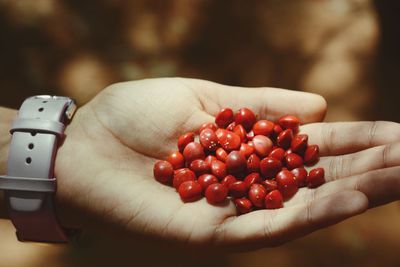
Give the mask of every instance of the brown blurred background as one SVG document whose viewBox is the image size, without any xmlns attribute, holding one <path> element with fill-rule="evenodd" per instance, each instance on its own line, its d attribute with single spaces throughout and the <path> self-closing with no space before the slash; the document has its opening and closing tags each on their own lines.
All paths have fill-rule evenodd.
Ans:
<svg viewBox="0 0 400 267">
<path fill-rule="evenodd" d="M 393 0 L 310 0 L 285 1 L 275 0 L 253 1 L 167 0 L 162 1 L 136 0 L 132 1 L 112 0 L 91 1 L 65 0 L 0 0 L 0 105 L 17 108 L 25 97 L 35 94 L 59 94 L 72 96 L 82 105 L 106 86 L 115 82 L 153 77 L 180 76 L 200 78 L 233 85 L 254 86 L 272 86 L 319 93 L 328 100 L 329 108 L 327 120 L 399 120 L 400 108 L 398 104 L 400 79 L 400 2 Z M 355 218 L 277 248 L 270 248 L 248 253 L 220 255 L 201 255 L 197 257 L 143 246 L 139 243 L 126 245 L 104 237 L 84 236 L 79 244 L 67 247 L 29 244 L 22 244 L 15 241 L 13 230 L 9 222 L 0 221 L 0 267 L 73 266 L 216 266 L 220 267 L 285 266 L 400 266 L 400 208 L 395 203 L 368 212 Z"/>
</svg>

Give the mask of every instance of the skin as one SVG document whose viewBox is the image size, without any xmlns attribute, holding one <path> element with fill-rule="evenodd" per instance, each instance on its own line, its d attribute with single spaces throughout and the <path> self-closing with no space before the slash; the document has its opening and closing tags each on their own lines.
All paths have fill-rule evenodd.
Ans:
<svg viewBox="0 0 400 267">
<path fill-rule="evenodd" d="M 76 227 L 88 231 L 105 231 L 111 227 L 120 231 L 126 236 L 139 234 L 147 238 L 157 238 L 167 242 L 177 242 L 188 247 L 206 246 L 212 248 L 232 250 L 245 250 L 278 245 L 364 212 L 369 208 L 400 199 L 400 124 L 390 122 L 320 123 L 326 112 L 326 102 L 322 97 L 312 94 L 272 88 L 244 88 L 227 86 L 200 80 L 176 78 L 162 78 L 115 84 L 105 89 L 90 102 L 78 110 L 66 131 L 67 137 L 58 152 L 54 171 L 58 180 L 58 190 L 56 196 L 57 213 L 62 224 L 66 227 Z M 316 189 L 303 188 L 280 209 L 255 211 L 238 217 L 232 201 L 216 206 L 209 205 L 204 198 L 196 202 L 183 204 L 174 188 L 163 185 L 154 180 L 152 172 L 154 163 L 176 149 L 177 137 L 185 132 L 194 131 L 203 123 L 213 121 L 215 116 L 222 107 L 230 107 L 234 110 L 247 106 L 255 111 L 259 118 L 274 120 L 285 114 L 297 115 L 304 124 L 300 130 L 309 135 L 309 142 L 320 145 L 321 159 L 317 166 L 325 167 L 327 183 Z M 2 138 L 2 155 L 6 153 L 7 139 Z M 14 117 L 16 112 L 9 111 Z"/>
</svg>

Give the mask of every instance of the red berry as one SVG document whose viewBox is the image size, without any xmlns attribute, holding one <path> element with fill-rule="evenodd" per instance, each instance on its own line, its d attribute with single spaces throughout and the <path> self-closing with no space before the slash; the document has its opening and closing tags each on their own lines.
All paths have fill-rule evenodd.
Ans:
<svg viewBox="0 0 400 267">
<path fill-rule="evenodd" d="M 177 145 L 180 152 L 182 152 L 187 145 L 188 144 L 194 141 L 195 135 L 193 132 L 189 132 L 179 137 Z"/>
<path fill-rule="evenodd" d="M 309 145 L 306 149 L 304 155 L 304 163 L 307 165 L 311 165 L 317 162 L 319 158 L 319 146 L 317 145 Z"/>
<path fill-rule="evenodd" d="M 279 125 L 285 129 L 292 129 L 295 133 L 298 129 L 300 124 L 300 120 L 296 117 L 291 115 L 287 115 L 282 117 L 278 120 Z"/>
<path fill-rule="evenodd" d="M 192 161 L 190 164 L 190 169 L 195 172 L 196 176 L 201 176 L 199 175 L 205 174 L 210 172 L 210 165 L 204 160 L 199 159 Z"/>
<path fill-rule="evenodd" d="M 247 159 L 251 154 L 255 153 L 254 152 L 254 147 L 251 146 L 245 143 L 242 143 L 239 150 Z"/>
<path fill-rule="evenodd" d="M 211 122 L 209 123 L 205 123 L 201 125 L 199 129 L 199 133 L 200 133 L 205 129 L 210 129 L 215 132 L 218 128 L 216 124 L 215 123 L 211 123 Z"/>
<path fill-rule="evenodd" d="M 249 198 L 253 205 L 260 208 L 264 206 L 265 201 L 265 197 L 267 193 L 266 189 L 260 184 L 252 184 L 249 190 L 248 195 Z"/>
<path fill-rule="evenodd" d="M 204 129 L 204 130 L 200 132 L 199 139 L 199 140 L 201 144 L 206 150 L 213 151 L 217 149 L 218 143 L 218 138 L 214 131 L 210 129 Z"/>
<path fill-rule="evenodd" d="M 282 161 L 284 159 L 285 155 L 285 150 L 279 147 L 274 149 L 269 153 L 269 155 L 268 156 L 276 159 L 280 161 Z"/>
<path fill-rule="evenodd" d="M 319 186 L 325 183 L 325 173 L 323 168 L 315 168 L 317 169 L 312 169 L 309 173 L 307 179 L 307 186 L 310 188 L 314 188 Z"/>
<path fill-rule="evenodd" d="M 231 184 L 237 181 L 236 177 L 232 175 L 228 175 L 226 176 L 222 179 L 221 184 L 227 187 L 228 189 L 230 185 Z"/>
<path fill-rule="evenodd" d="M 212 155 L 208 155 L 205 159 L 205 162 L 210 166 L 211 166 L 211 162 L 215 160 L 217 160 L 217 158 L 216 157 Z"/>
<path fill-rule="evenodd" d="M 285 198 L 289 198 L 293 196 L 298 190 L 297 182 L 294 175 L 289 171 L 287 170 L 282 170 L 282 171 L 278 173 L 275 179 L 277 183 L 279 191 L 281 192 L 284 197 Z"/>
<path fill-rule="evenodd" d="M 243 126 L 239 124 L 234 127 L 234 131 L 233 132 L 239 136 L 241 140 L 241 142 L 245 142 L 247 139 L 247 133 Z"/>
<path fill-rule="evenodd" d="M 234 200 L 234 203 L 236 207 L 238 214 L 243 214 L 251 212 L 253 208 L 253 205 L 249 199 L 245 198 L 239 198 Z"/>
<path fill-rule="evenodd" d="M 260 161 L 260 171 L 261 175 L 265 178 L 274 178 L 277 174 L 279 172 L 282 170 L 282 165 L 281 161 L 271 157 L 267 157 Z"/>
<path fill-rule="evenodd" d="M 247 195 L 248 189 L 247 185 L 242 181 L 237 181 L 230 184 L 228 190 L 229 188 L 229 195 L 230 195 L 235 198 L 239 198 L 243 197 Z"/>
<path fill-rule="evenodd" d="M 184 168 L 185 160 L 183 156 L 179 151 L 176 151 L 172 153 L 167 157 L 167 161 L 171 163 L 174 169 Z"/>
<path fill-rule="evenodd" d="M 210 174 L 204 174 L 200 176 L 199 177 L 197 181 L 200 185 L 202 187 L 203 191 L 210 185 L 216 183 L 218 183 L 218 180 L 214 175 Z"/>
<path fill-rule="evenodd" d="M 286 167 L 290 170 L 294 169 L 295 168 L 303 167 L 303 160 L 300 156 L 295 153 L 289 153 L 291 154 L 286 155 L 285 159 Z"/>
<path fill-rule="evenodd" d="M 265 205 L 266 209 L 275 209 L 282 208 L 283 206 L 283 198 L 281 193 L 277 190 L 274 190 L 270 192 L 265 196 Z"/>
<path fill-rule="evenodd" d="M 255 154 L 253 154 L 249 156 L 247 160 L 247 168 L 248 172 L 258 172 L 260 169 L 260 158 Z"/>
<path fill-rule="evenodd" d="M 239 149 L 241 142 L 241 140 L 239 136 L 233 132 L 229 131 L 227 131 L 219 137 L 219 142 L 222 148 L 223 148 L 228 151 L 235 150 Z"/>
<path fill-rule="evenodd" d="M 225 162 L 227 158 L 228 154 L 223 148 L 218 148 L 216 151 L 216 158 L 221 161 Z"/>
<path fill-rule="evenodd" d="M 308 141 L 308 135 L 304 134 L 299 134 L 295 136 L 294 136 L 291 142 L 291 146 L 290 147 L 292 151 L 298 154 L 300 154 L 302 155 L 305 151 L 307 147 Z"/>
<path fill-rule="evenodd" d="M 254 148 L 257 154 L 261 157 L 266 157 L 272 150 L 273 145 L 272 141 L 268 137 L 261 135 L 255 135 L 252 141 L 254 145 Z"/>
<path fill-rule="evenodd" d="M 249 131 L 253 128 L 252 127 L 256 121 L 256 118 L 254 114 L 250 109 L 246 108 L 241 108 L 243 109 L 239 109 L 235 115 L 235 121 L 236 125 L 240 124 L 248 131 Z"/>
<path fill-rule="evenodd" d="M 196 176 L 194 172 L 187 168 L 183 168 L 179 169 L 174 172 L 173 181 L 173 185 L 177 191 L 179 187 L 183 182 L 188 181 L 194 181 L 196 180 Z"/>
<path fill-rule="evenodd" d="M 258 172 L 254 172 L 249 174 L 245 177 L 244 181 L 247 186 L 248 187 L 249 187 L 253 184 L 256 183 L 258 184 L 262 182 L 262 180 L 260 174 Z"/>
<path fill-rule="evenodd" d="M 290 147 L 292 139 L 293 139 L 293 131 L 290 129 L 286 129 L 279 134 L 277 138 L 277 142 L 278 146 L 283 147 L 281 148 L 287 149 Z"/>
<path fill-rule="evenodd" d="M 217 127 L 223 128 L 227 127 L 230 123 L 234 121 L 234 115 L 232 109 L 228 108 L 224 108 L 220 110 L 215 119 L 215 123 L 219 126 Z"/>
<path fill-rule="evenodd" d="M 153 172 L 155 179 L 161 183 L 166 184 L 170 184 L 172 181 L 174 175 L 174 171 L 173 167 L 171 163 L 167 161 L 159 161 L 155 163 L 153 170 Z"/>
<path fill-rule="evenodd" d="M 208 186 L 205 192 L 205 196 L 209 204 L 217 204 L 222 202 L 226 200 L 228 193 L 228 189 L 223 185 L 219 183 L 215 183 Z"/>
<path fill-rule="evenodd" d="M 274 126 L 273 133 L 273 137 L 276 138 L 283 130 L 281 126 L 279 124 L 275 124 Z"/>
<path fill-rule="evenodd" d="M 178 189 L 179 194 L 181 198 L 184 202 L 193 202 L 200 199 L 202 197 L 201 192 L 202 194 L 202 189 L 200 185 L 195 181 L 186 181 L 182 183 L 181 183 Z"/>
<path fill-rule="evenodd" d="M 200 143 L 192 142 L 191 142 L 184 148 L 183 153 L 183 155 L 187 163 L 190 164 L 193 160 L 198 159 L 204 159 L 205 157 L 204 150 Z"/>
<path fill-rule="evenodd" d="M 300 187 L 306 186 L 307 174 L 308 176 L 307 170 L 301 167 L 300 168 L 296 168 L 292 170 L 291 171 L 295 177 L 296 180 L 299 188 Z"/>
<path fill-rule="evenodd" d="M 233 132 L 236 125 L 236 123 L 234 122 L 230 123 L 226 128 L 226 130 L 231 131 Z"/>
<path fill-rule="evenodd" d="M 218 179 L 222 179 L 227 175 L 227 171 L 225 163 L 221 162 L 223 161 L 216 160 L 212 162 L 210 168 L 211 166 L 211 171 L 213 175 L 215 175 Z"/>
<path fill-rule="evenodd" d="M 274 123 L 270 121 L 266 120 L 259 120 L 254 124 L 252 129 L 255 135 L 261 135 L 268 136 L 273 133 L 274 127 Z"/>
<path fill-rule="evenodd" d="M 270 191 L 276 190 L 278 189 L 277 182 L 274 180 L 265 180 L 260 183 L 263 185 L 267 192 L 272 192 Z"/>
<path fill-rule="evenodd" d="M 232 174 L 239 173 L 245 171 L 247 167 L 247 163 L 246 159 L 244 155 L 238 151 L 233 151 L 228 154 L 225 164 L 226 164 L 227 171 Z"/>
</svg>

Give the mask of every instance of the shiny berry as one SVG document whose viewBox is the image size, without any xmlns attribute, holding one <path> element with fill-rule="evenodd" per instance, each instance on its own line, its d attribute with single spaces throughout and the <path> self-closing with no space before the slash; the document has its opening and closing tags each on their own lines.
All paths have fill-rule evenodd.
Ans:
<svg viewBox="0 0 400 267">
<path fill-rule="evenodd" d="M 263 135 L 268 136 L 273 133 L 274 125 L 274 123 L 270 121 L 266 120 L 259 120 L 253 125 L 252 129 L 255 135 Z"/>
<path fill-rule="evenodd" d="M 227 171 L 232 174 L 239 173 L 245 171 L 247 167 L 247 161 L 244 155 L 238 151 L 231 151 L 228 155 L 225 163 L 226 165 Z"/>
<path fill-rule="evenodd" d="M 205 162 L 210 166 L 211 166 L 211 162 L 215 160 L 217 160 L 217 158 L 216 157 L 212 155 L 208 155 L 205 159 Z"/>
<path fill-rule="evenodd" d="M 255 172 L 248 174 L 243 181 L 244 181 L 247 186 L 248 187 L 249 187 L 253 184 L 257 183 L 258 184 L 262 182 L 262 180 L 260 174 L 258 172 Z"/>
<path fill-rule="evenodd" d="M 251 212 L 253 209 L 253 205 L 249 199 L 245 198 L 239 198 L 234 200 L 234 203 L 236 207 L 238 214 L 245 214 Z"/>
<path fill-rule="evenodd" d="M 247 133 L 243 126 L 239 124 L 235 126 L 233 132 L 239 136 L 241 140 L 241 142 L 245 142 L 247 139 Z"/>
<path fill-rule="evenodd" d="M 223 148 L 218 148 L 216 151 L 216 158 L 221 161 L 225 162 L 227 158 L 228 154 Z"/>
<path fill-rule="evenodd" d="M 286 155 L 285 159 L 286 167 L 290 170 L 294 169 L 295 168 L 303 167 L 303 161 L 302 157 L 296 154 L 296 153 L 293 153 Z"/>
<path fill-rule="evenodd" d="M 217 204 L 222 202 L 226 200 L 227 199 L 228 191 L 227 187 L 219 183 L 215 183 L 210 185 L 206 188 L 205 194 L 206 200 L 207 198 L 208 203 L 213 204 Z"/>
<path fill-rule="evenodd" d="M 255 153 L 254 152 L 254 147 L 251 146 L 245 143 L 242 143 L 239 150 L 247 159 L 251 154 Z"/>
<path fill-rule="evenodd" d="M 295 136 L 294 136 L 291 142 L 291 146 L 290 147 L 292 151 L 298 154 L 300 154 L 302 155 L 305 151 L 307 147 L 308 143 L 308 135 L 304 134 L 299 134 Z"/>
<path fill-rule="evenodd" d="M 317 162 L 319 158 L 319 146 L 317 145 L 309 145 L 306 149 L 304 155 L 304 163 L 307 165 L 311 165 Z"/>
<path fill-rule="evenodd" d="M 274 148 L 269 154 L 268 156 L 276 159 L 280 161 L 282 161 L 284 159 L 285 155 L 285 150 L 279 147 L 278 148 Z"/>
<path fill-rule="evenodd" d="M 205 123 L 201 125 L 199 129 L 199 133 L 200 133 L 205 129 L 210 129 L 215 132 L 218 128 L 216 124 L 214 123 Z"/>
<path fill-rule="evenodd" d="M 261 157 L 266 157 L 272 150 L 273 145 L 272 141 L 268 137 L 261 135 L 256 135 L 253 139 L 252 141 L 254 145 L 254 148 L 257 154 Z"/>
<path fill-rule="evenodd" d="M 172 153 L 167 157 L 167 161 L 171 163 L 174 169 L 176 169 L 183 168 L 185 164 L 185 160 L 183 156 L 179 151 L 176 151 Z"/>
<path fill-rule="evenodd" d="M 304 168 L 300 167 L 292 170 L 291 171 L 294 175 L 298 185 L 298 187 L 301 187 L 306 186 L 307 182 L 307 178 L 308 174 L 307 170 Z"/>
<path fill-rule="evenodd" d="M 228 151 L 240 149 L 241 140 L 239 136 L 233 132 L 229 131 L 227 131 L 219 137 L 219 143 L 221 146 L 223 148 Z"/>
<path fill-rule="evenodd" d="M 253 204 L 255 206 L 260 208 L 264 206 L 265 202 L 265 197 L 267 193 L 266 189 L 260 184 L 252 184 L 250 188 L 248 193 L 248 197 Z"/>
<path fill-rule="evenodd" d="M 173 166 L 170 162 L 166 161 L 159 161 L 155 163 L 153 170 L 153 172 L 155 179 L 161 183 L 166 184 L 171 184 L 174 175 L 174 171 Z"/>
<path fill-rule="evenodd" d="M 274 190 L 277 190 L 278 188 L 277 182 L 274 180 L 265 180 L 261 182 L 261 183 L 267 191 L 268 192 L 270 192 Z"/>
<path fill-rule="evenodd" d="M 276 138 L 283 130 L 281 126 L 279 124 L 275 124 L 274 126 L 273 133 L 273 137 Z"/>
<path fill-rule="evenodd" d="M 300 124 L 300 120 L 296 117 L 291 115 L 287 115 L 282 117 L 278 120 L 279 125 L 285 129 L 292 129 L 295 133 L 298 129 Z"/>
<path fill-rule="evenodd" d="M 207 128 L 200 132 L 199 139 L 199 140 L 201 144 L 206 150 L 213 151 L 217 149 L 218 145 L 218 138 L 214 131 L 212 130 Z"/>
<path fill-rule="evenodd" d="M 256 121 L 256 117 L 255 115 L 250 109 L 246 108 L 241 108 L 243 109 L 239 109 L 235 115 L 235 121 L 236 125 L 240 124 L 248 131 L 249 131 L 253 128 L 252 127 Z"/>
<path fill-rule="evenodd" d="M 246 135 L 246 139 L 250 141 L 253 139 L 255 135 L 253 131 L 249 131 Z"/>
<path fill-rule="evenodd" d="M 188 144 L 194 141 L 195 135 L 193 132 L 189 132 L 179 137 L 178 142 L 178 148 L 181 153 L 187 145 Z"/>
<path fill-rule="evenodd" d="M 191 143 L 187 144 L 183 151 L 183 155 L 187 163 L 190 164 L 193 160 L 198 159 L 204 159 L 205 157 L 204 150 L 201 144 L 199 143 L 193 142 L 189 142 Z"/>
<path fill-rule="evenodd" d="M 229 195 L 235 198 L 238 198 L 243 197 L 247 195 L 248 189 L 247 185 L 242 181 L 238 181 L 231 183 L 228 188 L 229 190 Z"/>
<path fill-rule="evenodd" d="M 173 181 L 173 186 L 178 190 L 179 187 L 183 182 L 188 181 L 194 181 L 196 180 L 196 176 L 194 172 L 191 170 L 187 168 L 182 168 L 180 169 L 179 169 L 174 172 Z"/>
<path fill-rule="evenodd" d="M 195 172 L 196 176 L 201 176 L 199 175 L 205 174 L 210 172 L 210 166 L 205 160 L 197 159 L 198 160 L 193 160 L 190 164 L 190 169 Z"/>
<path fill-rule="evenodd" d="M 200 199 L 202 196 L 202 189 L 200 185 L 195 181 L 186 181 L 182 183 L 181 183 L 178 189 L 178 192 L 181 198 L 184 202 L 193 202 Z"/>
<path fill-rule="evenodd" d="M 228 175 L 226 176 L 222 179 L 221 184 L 227 187 L 228 189 L 230 185 L 231 184 L 237 181 L 236 177 L 232 175 Z"/>
<path fill-rule="evenodd" d="M 260 171 L 261 175 L 265 178 L 274 178 L 277 174 L 279 172 L 282 170 L 282 165 L 281 161 L 271 157 L 267 157 L 260 161 Z"/>
<path fill-rule="evenodd" d="M 227 175 L 227 171 L 225 163 L 221 161 L 217 160 L 216 160 L 212 162 L 210 168 L 211 166 L 211 173 L 217 177 L 217 178 L 221 180 L 222 179 Z"/>
<path fill-rule="evenodd" d="M 312 169 L 309 173 L 307 179 L 307 186 L 310 188 L 314 188 L 319 186 L 325 183 L 325 173 L 323 168 L 315 168 L 317 169 Z"/>
<path fill-rule="evenodd" d="M 231 131 L 233 132 L 236 125 L 236 123 L 234 122 L 230 123 L 226 128 L 226 130 Z"/>
<path fill-rule="evenodd" d="M 200 176 L 199 177 L 197 181 L 200 185 L 202 187 L 203 191 L 209 186 L 209 185 L 220 182 L 216 179 L 218 178 L 211 174 L 204 174 Z"/>
<path fill-rule="evenodd" d="M 224 108 L 220 110 L 215 119 L 215 123 L 216 123 L 218 127 L 223 128 L 227 127 L 230 123 L 234 121 L 234 115 L 232 109 L 228 108 Z"/>
<path fill-rule="evenodd" d="M 260 168 L 260 158 L 255 154 L 253 154 L 249 156 L 247 160 L 247 168 L 248 172 L 258 172 Z"/>
<path fill-rule="evenodd" d="M 283 206 L 283 198 L 281 192 L 277 190 L 274 190 L 270 192 L 265 196 L 265 208 L 268 209 L 275 209 L 282 208 Z"/>
<path fill-rule="evenodd" d="M 287 129 L 283 131 L 278 135 L 276 142 L 277 140 L 277 145 L 285 149 L 287 149 L 290 147 L 292 139 L 293 139 L 293 132 L 291 129 Z"/>
<path fill-rule="evenodd" d="M 281 192 L 284 198 L 289 198 L 293 196 L 298 190 L 297 182 L 294 175 L 289 171 L 287 170 L 282 170 L 282 171 L 278 173 L 275 179 L 277 183 L 279 191 Z"/>
</svg>

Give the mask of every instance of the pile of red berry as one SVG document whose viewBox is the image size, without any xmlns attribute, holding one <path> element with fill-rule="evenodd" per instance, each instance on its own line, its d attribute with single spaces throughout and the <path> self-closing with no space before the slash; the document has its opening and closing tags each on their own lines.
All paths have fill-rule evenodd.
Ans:
<svg viewBox="0 0 400 267">
<path fill-rule="evenodd" d="M 319 145 L 308 145 L 308 135 L 298 133 L 300 122 L 297 117 L 289 115 L 281 117 L 276 123 L 266 120 L 257 120 L 255 114 L 248 108 L 239 109 L 235 115 L 231 108 L 224 108 L 217 115 L 214 123 L 204 123 L 199 130 L 198 142 L 195 141 L 196 133 L 190 132 L 178 137 L 178 151 L 171 153 L 165 161 L 158 161 L 154 166 L 154 178 L 161 183 L 174 186 L 184 202 L 193 202 L 205 196 L 209 204 L 216 204 L 226 201 L 229 195 L 233 199 L 239 214 L 250 212 L 255 208 L 261 208 L 274 209 L 283 207 L 283 201 L 291 197 L 297 192 L 299 187 L 307 186 L 311 188 L 317 187 L 325 182 L 323 168 L 312 169 L 309 174 L 303 165 L 311 166 L 319 160 Z"/>
</svg>

